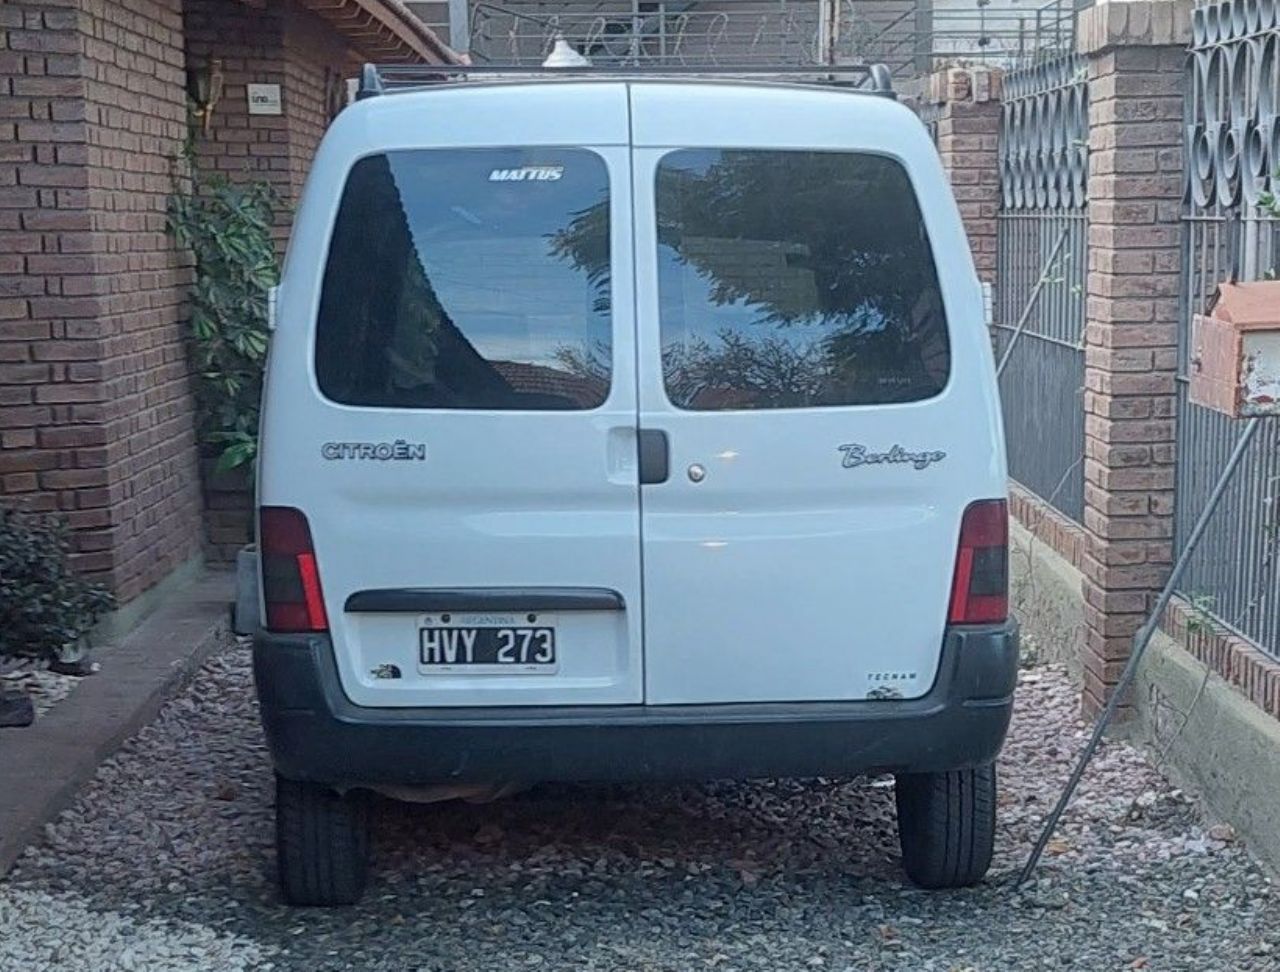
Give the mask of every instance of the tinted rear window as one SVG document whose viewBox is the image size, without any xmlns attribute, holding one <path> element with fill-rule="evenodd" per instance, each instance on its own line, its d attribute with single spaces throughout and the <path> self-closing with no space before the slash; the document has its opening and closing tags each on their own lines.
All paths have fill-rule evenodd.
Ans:
<svg viewBox="0 0 1280 972">
<path fill-rule="evenodd" d="M 607 398 L 611 373 L 610 245 L 608 173 L 602 158 L 584 149 L 408 150 L 369 157 L 355 164 L 343 192 L 326 266 L 317 325 L 315 370 L 320 389 L 331 400 L 350 405 L 419 408 L 589 410 Z"/>
<path fill-rule="evenodd" d="M 879 156 L 826 152 L 699 149 L 675 151 L 661 160 L 657 176 L 660 311 L 664 377 L 668 396 L 677 407 L 699 410 L 840 406 L 914 401 L 937 395 L 946 384 L 951 361 L 946 322 L 932 254 L 913 189 L 901 164 Z"/>
</svg>

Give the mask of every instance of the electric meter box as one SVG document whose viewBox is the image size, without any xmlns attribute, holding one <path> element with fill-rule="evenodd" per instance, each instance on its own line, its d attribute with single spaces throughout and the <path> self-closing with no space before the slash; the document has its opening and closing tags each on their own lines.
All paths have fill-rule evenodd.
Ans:
<svg viewBox="0 0 1280 972">
<path fill-rule="evenodd" d="M 1280 280 L 1221 284 L 1209 315 L 1193 315 L 1192 321 L 1189 372 L 1189 397 L 1192 402 L 1236 418 L 1280 415 Z"/>
</svg>

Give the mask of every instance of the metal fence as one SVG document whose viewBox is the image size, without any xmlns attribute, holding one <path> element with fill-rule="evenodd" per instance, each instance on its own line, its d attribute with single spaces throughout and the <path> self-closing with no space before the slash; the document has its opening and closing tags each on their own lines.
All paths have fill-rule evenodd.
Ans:
<svg viewBox="0 0 1280 972">
<path fill-rule="evenodd" d="M 944 8 L 912 0 L 522 0 L 480 1 L 471 4 L 470 54 L 479 63 L 527 64 L 542 61 L 560 36 L 598 64 L 731 65 L 781 65 L 871 62 L 885 63 L 902 80 L 928 73 L 935 62 L 982 59 L 1003 65 L 1026 64 L 1072 47 L 1076 0 L 1045 0 L 1032 6 L 1005 0 Z"/>
<path fill-rule="evenodd" d="M 998 262 L 995 325 L 997 355 L 1002 356 L 1025 314 L 1025 326 L 1000 381 L 1011 477 L 1077 522 L 1083 517 L 1084 416 L 1082 397 L 1084 374 L 1083 341 L 1087 263 L 1087 163 L 1088 117 L 1086 77 L 1082 62 L 1074 56 L 1063 56 L 1008 73 L 1004 81 L 999 149 L 1001 200 L 997 232 Z"/>
<path fill-rule="evenodd" d="M 873 4 L 836 3 L 813 0 L 657 0 L 651 3 L 591 0 L 507 0 L 501 3 L 480 2 L 473 5 L 471 51 L 476 60 L 509 63 L 539 62 L 561 36 L 598 64 L 655 64 L 678 66 L 726 64 L 759 66 L 886 61 L 900 73 L 912 70 L 916 59 L 917 7 L 915 0 L 878 0 Z"/>
<path fill-rule="evenodd" d="M 965 4 L 933 4 L 929 19 L 931 56 L 934 62 L 952 62 L 958 59 L 969 61 L 978 60 L 997 66 L 1015 68 L 1054 58 L 1074 50 L 1076 10 L 1082 5 L 1081 0 L 1049 0 L 1036 4 L 1015 0 L 972 0 Z"/>
<path fill-rule="evenodd" d="M 1192 51 L 1187 65 L 1185 170 L 1186 174 L 1183 232 L 1183 284 L 1177 426 L 1176 543 L 1182 545 L 1241 429 L 1233 420 L 1188 401 L 1186 375 L 1191 351 L 1188 341 L 1191 315 L 1206 312 L 1220 281 L 1274 277 L 1280 269 L 1280 222 L 1259 208 L 1261 196 L 1280 182 L 1280 29 L 1274 0 L 1235 0 L 1234 4 L 1213 5 L 1194 10 Z M 1180 593 L 1273 656 L 1280 658 L 1280 574 L 1276 549 L 1280 541 L 1280 430 L 1267 425 L 1257 438 L 1184 577 Z"/>
</svg>

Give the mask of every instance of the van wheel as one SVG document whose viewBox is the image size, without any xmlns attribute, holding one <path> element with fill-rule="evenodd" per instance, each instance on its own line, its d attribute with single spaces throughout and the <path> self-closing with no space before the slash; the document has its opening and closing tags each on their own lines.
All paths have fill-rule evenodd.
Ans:
<svg viewBox="0 0 1280 972">
<path fill-rule="evenodd" d="M 994 763 L 975 768 L 945 772 L 897 775 L 895 785 L 899 836 L 904 869 L 912 882 L 924 888 L 937 889 L 969 886 L 981 880 L 990 866 L 993 851 L 996 815 L 996 774 Z"/>
<path fill-rule="evenodd" d="M 276 836 L 279 879 L 285 901 L 294 905 L 336 906 L 353 904 L 360 899 L 366 885 L 369 857 L 369 819 L 367 794 L 357 791 L 342 794 L 322 785 L 294 781 L 276 775 Z"/>
</svg>

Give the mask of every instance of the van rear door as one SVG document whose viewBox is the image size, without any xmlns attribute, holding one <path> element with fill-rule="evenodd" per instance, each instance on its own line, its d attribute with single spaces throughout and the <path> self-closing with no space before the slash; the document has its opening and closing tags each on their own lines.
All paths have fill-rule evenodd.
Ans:
<svg viewBox="0 0 1280 972">
<path fill-rule="evenodd" d="M 798 88 L 652 84 L 633 87 L 640 426 L 669 442 L 669 477 L 641 486 L 647 703 L 663 704 L 919 697 L 934 681 L 943 640 L 960 522 L 969 501 L 1004 494 L 1004 464 L 993 376 L 972 260 L 933 148 L 909 111 L 882 99 Z"/>
<path fill-rule="evenodd" d="M 260 503 L 300 508 L 309 519 L 326 610 L 343 687 L 351 701 L 366 706 L 484 706 L 639 703 L 642 691 L 630 160 L 625 85 L 474 86 L 374 99 L 342 113 L 326 137 L 306 192 L 284 276 L 266 400 Z"/>
</svg>

